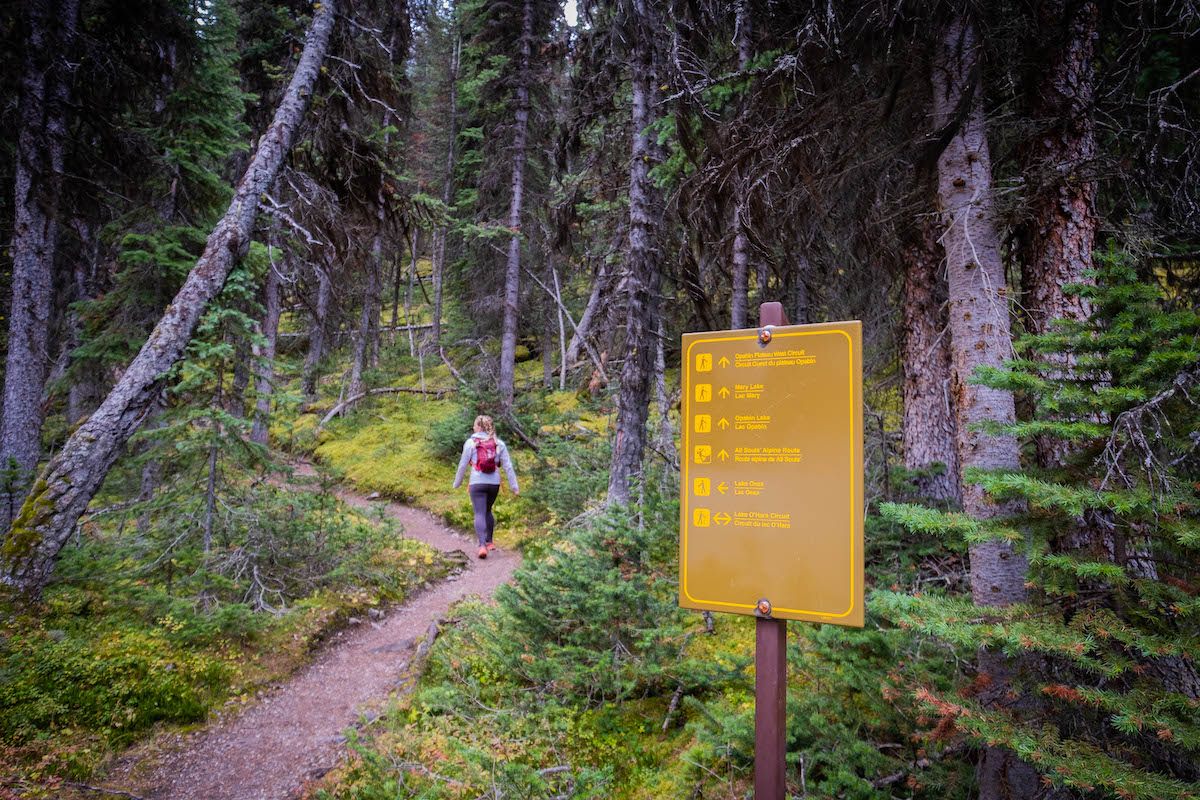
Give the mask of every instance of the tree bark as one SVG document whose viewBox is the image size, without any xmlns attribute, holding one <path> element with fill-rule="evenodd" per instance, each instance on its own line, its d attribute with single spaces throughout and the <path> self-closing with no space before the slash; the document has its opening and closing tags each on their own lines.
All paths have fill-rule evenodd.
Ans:
<svg viewBox="0 0 1200 800">
<path fill-rule="evenodd" d="M 629 202 L 630 206 L 629 259 L 620 288 L 626 316 L 626 348 L 622 365 L 607 500 L 608 505 L 628 505 L 630 497 L 630 484 L 641 477 L 646 443 L 646 425 L 649 409 L 657 327 L 659 267 L 658 236 L 661 223 L 654 195 L 657 191 L 649 177 L 651 143 L 651 133 L 647 130 L 654 120 L 652 108 L 654 77 L 651 36 L 654 28 L 645 0 L 633 0 L 633 16 L 628 34 L 632 41 L 631 64 L 632 136 Z"/>
<path fill-rule="evenodd" d="M 994 218 L 990 160 L 979 81 L 981 49 L 973 22 L 963 17 L 955 17 L 940 35 L 932 77 L 935 126 L 940 129 L 957 120 L 958 127 L 937 160 L 938 203 L 945 229 L 942 239 L 946 251 L 953 374 L 952 395 L 955 401 L 960 468 L 1019 469 L 1019 445 L 1012 435 L 991 435 L 975 428 L 986 420 L 1009 424 L 1016 418 L 1012 393 L 967 382 L 981 366 L 998 367 L 1011 352 L 1009 305 L 999 235 Z M 990 541 L 969 546 L 970 578 L 974 603 L 983 606 L 1002 606 L 1025 601 L 1026 554 L 1016 552 L 1008 542 Z M 977 769 L 981 800 L 1037 797 L 1040 782 L 1036 773 L 1005 748 L 986 747 Z M 979 669 L 993 678 L 985 703 L 999 702 L 1008 684 L 1009 665 L 1003 652 L 979 651 Z M 962 483 L 963 511 L 979 519 L 1005 516 L 1015 509 L 991 501 L 979 486 Z"/>
<path fill-rule="evenodd" d="M 504 411 L 511 409 L 514 397 L 515 354 L 517 330 L 520 273 L 521 221 L 523 201 L 528 119 L 530 104 L 529 94 L 531 78 L 530 63 L 533 28 L 533 11 L 532 0 L 524 0 L 520 49 L 520 61 L 517 89 L 517 104 L 515 115 L 508 229 L 512 232 L 508 247 L 504 294 L 499 385 L 500 403 Z"/>
<path fill-rule="evenodd" d="M 931 216 L 922 216 L 912 222 L 903 250 L 905 277 L 902 315 L 903 321 L 902 361 L 905 369 L 902 432 L 904 467 L 915 472 L 935 463 L 944 464 L 945 471 L 921 482 L 919 489 L 922 494 L 934 499 L 961 502 L 955 423 L 950 394 L 951 376 L 951 354 L 946 305 L 947 289 L 940 270 L 943 260 L 942 246 L 938 241 L 938 226 Z"/>
<path fill-rule="evenodd" d="M 302 374 L 302 393 L 309 398 L 316 398 L 317 371 L 323 354 L 331 287 L 326 269 L 318 269 L 318 288 L 316 313 L 310 327 L 309 346 Z"/>
<path fill-rule="evenodd" d="M 268 190 L 291 143 L 321 66 L 334 22 L 335 0 L 326 0 L 317 7 L 298 66 L 272 123 L 263 137 L 228 209 L 211 234 L 200 258 L 137 356 L 98 409 L 78 429 L 44 468 L 25 502 L 0 555 L 0 580 L 33 597 L 40 595 L 60 551 L 126 443 L 148 415 L 164 374 L 181 359 L 209 300 L 220 290 L 234 264 L 249 248 L 260 197 Z"/>
<path fill-rule="evenodd" d="M 0 468 L 10 473 L 0 490 L 0 522 L 6 531 L 26 494 L 39 460 L 43 394 L 51 359 L 49 348 L 59 204 L 61 198 L 67 133 L 66 120 L 71 78 L 68 57 L 74 42 L 79 13 L 78 0 L 34 0 L 29 3 L 29 36 L 22 76 L 14 174 L 14 225 L 10 248 L 12 259 L 11 298 L 4 380 L 3 417 L 0 426 Z"/>
<path fill-rule="evenodd" d="M 1093 311 L 1085 298 L 1063 292 L 1065 284 L 1092 282 L 1085 272 L 1091 269 L 1097 219 L 1095 212 L 1096 183 L 1086 175 L 1096 156 L 1096 127 L 1092 113 L 1094 40 L 1098 13 L 1095 3 L 1074 4 L 1063 0 L 1047 0 L 1039 4 L 1039 52 L 1052 54 L 1032 97 L 1031 116 L 1039 128 L 1024 150 L 1026 184 L 1032 187 L 1029 222 L 1023 232 L 1021 244 L 1023 304 L 1033 333 L 1048 333 L 1055 319 L 1084 320 Z M 1070 443 L 1055 437 L 1037 437 L 1036 444 L 1040 466 L 1050 467 L 1062 464 L 1071 451 Z M 1069 354 L 1055 354 L 1047 358 L 1066 372 L 1071 370 L 1073 360 Z"/>
<path fill-rule="evenodd" d="M 274 380 L 274 366 L 276 351 L 278 329 L 281 311 L 281 281 L 276 267 L 272 264 L 269 268 L 265 290 L 265 313 L 261 331 L 265 341 L 256 363 L 257 383 L 255 416 L 250 437 L 252 441 L 264 446 L 268 446 L 271 404 Z"/>
</svg>

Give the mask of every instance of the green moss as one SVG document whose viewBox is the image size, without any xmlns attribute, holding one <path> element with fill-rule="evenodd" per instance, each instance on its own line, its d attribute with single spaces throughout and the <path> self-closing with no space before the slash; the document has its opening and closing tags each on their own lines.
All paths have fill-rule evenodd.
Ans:
<svg viewBox="0 0 1200 800">
<path fill-rule="evenodd" d="M 46 480 L 37 480 L 25 500 L 17 517 L 13 522 L 11 532 L 1 551 L 5 562 L 9 564 L 26 560 L 32 556 L 41 539 L 40 527 L 52 517 L 55 507 L 53 502 L 46 497 L 49 489 Z"/>
</svg>

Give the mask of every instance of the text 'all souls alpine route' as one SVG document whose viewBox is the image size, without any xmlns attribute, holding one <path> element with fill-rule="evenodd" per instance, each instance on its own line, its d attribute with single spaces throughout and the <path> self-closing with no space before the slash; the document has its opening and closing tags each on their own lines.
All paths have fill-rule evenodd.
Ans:
<svg viewBox="0 0 1200 800">
<path fill-rule="evenodd" d="M 767 608 L 772 617 L 855 626 L 863 625 L 863 513 L 861 324 L 857 321 L 683 335 L 683 431 L 681 500 L 680 605 L 687 608 L 748 614 Z"/>
</svg>

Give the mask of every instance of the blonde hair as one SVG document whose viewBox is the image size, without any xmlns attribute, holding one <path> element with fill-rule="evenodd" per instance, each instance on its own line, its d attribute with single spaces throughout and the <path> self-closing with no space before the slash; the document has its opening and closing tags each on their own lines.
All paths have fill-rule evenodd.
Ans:
<svg viewBox="0 0 1200 800">
<path fill-rule="evenodd" d="M 474 422 L 474 426 L 479 432 L 483 432 L 494 438 L 495 434 L 494 424 L 492 418 L 487 415 L 478 415 Z"/>
</svg>

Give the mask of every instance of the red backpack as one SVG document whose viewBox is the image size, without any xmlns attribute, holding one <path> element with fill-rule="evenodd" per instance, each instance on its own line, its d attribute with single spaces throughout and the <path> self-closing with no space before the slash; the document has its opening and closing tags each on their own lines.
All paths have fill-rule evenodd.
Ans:
<svg viewBox="0 0 1200 800">
<path fill-rule="evenodd" d="M 476 469 L 482 473 L 489 474 L 496 472 L 496 464 L 498 452 L 498 446 L 495 437 L 490 437 L 485 439 L 478 439 L 476 442 Z"/>
</svg>

